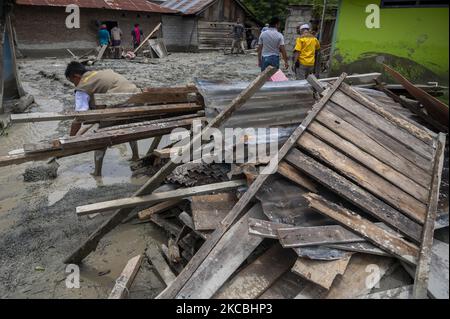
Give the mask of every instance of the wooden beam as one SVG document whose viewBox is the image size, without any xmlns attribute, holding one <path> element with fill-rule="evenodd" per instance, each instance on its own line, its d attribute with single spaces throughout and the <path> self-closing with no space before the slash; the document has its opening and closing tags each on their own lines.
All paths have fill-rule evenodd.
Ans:
<svg viewBox="0 0 450 319">
<path fill-rule="evenodd" d="M 410 243 L 398 236 L 386 231 L 367 220 L 363 218 L 359 215 L 334 203 L 328 201 L 318 195 L 311 193 L 304 196 L 309 202 L 310 207 L 327 216 L 335 220 L 350 230 L 356 232 L 382 249 L 394 255 L 400 259 L 412 264 L 416 264 L 419 253 L 418 247 Z"/>
<path fill-rule="evenodd" d="M 138 216 L 140 220 L 145 220 L 150 219 L 152 215 L 157 214 L 163 212 L 180 204 L 184 200 L 176 199 L 172 199 L 174 200 L 165 201 L 146 209 L 139 212 Z"/>
<path fill-rule="evenodd" d="M 116 283 L 113 289 L 108 298 L 109 299 L 121 299 L 125 298 L 129 290 L 138 271 L 141 264 L 142 259 L 143 255 L 139 255 L 131 259 L 130 259 L 122 272 L 120 276 L 116 281 Z"/>
<path fill-rule="evenodd" d="M 265 238 L 278 239 L 278 235 L 277 230 L 279 228 L 283 228 L 294 227 L 291 225 L 277 223 L 264 220 L 260 220 L 251 218 L 249 220 L 249 233 L 253 235 L 259 236 Z"/>
<path fill-rule="evenodd" d="M 132 208 L 117 210 L 114 215 L 102 225 L 68 257 L 63 261 L 66 263 L 79 263 L 96 248 L 101 238 L 118 225 L 130 214 Z M 203 132 L 207 132 L 212 128 L 217 128 L 229 118 L 231 114 L 247 102 L 266 82 L 276 71 L 275 68 L 269 67 L 262 73 L 243 91 L 214 119 L 208 125 Z M 170 161 L 134 194 L 138 196 L 146 195 L 153 192 L 172 172 L 179 164 Z M 201 141 L 203 135 L 201 134 L 194 137 L 189 146 L 195 145 Z M 200 259 L 203 260 L 206 256 Z"/>
<path fill-rule="evenodd" d="M 133 52 L 134 54 L 138 54 L 136 53 L 141 50 L 141 49 L 154 34 L 161 28 L 162 24 L 163 23 L 159 23 L 150 33 L 140 44 Z"/>
<path fill-rule="evenodd" d="M 236 195 L 233 193 L 221 193 L 219 194 L 205 195 L 192 197 L 191 205 L 192 217 L 194 224 L 196 230 L 215 230 L 229 212 L 235 205 L 237 201 Z"/>
<path fill-rule="evenodd" d="M 433 178 L 429 198 L 426 219 L 422 235 L 422 243 L 420 249 L 419 258 L 416 270 L 413 293 L 413 297 L 416 299 L 427 299 L 427 291 L 429 278 L 434 231 L 439 195 L 444 158 L 444 154 L 446 138 L 446 134 L 440 133 L 438 138 L 436 151 L 435 154 L 433 166 Z"/>
<path fill-rule="evenodd" d="M 193 274 L 202 263 L 238 217 L 249 205 L 260 188 L 266 181 L 270 175 L 261 173 L 251 185 L 246 193 L 241 197 L 239 201 L 222 222 L 219 228 L 215 230 L 208 241 L 202 246 L 194 257 L 184 269 L 171 286 L 167 287 L 157 298 L 174 298 L 189 280 Z M 320 101 L 314 105 L 311 111 L 301 124 L 284 144 L 276 155 L 272 157 L 270 162 L 277 165 L 286 155 L 302 135 L 306 129 L 329 100 L 347 76 L 344 72 Z M 230 113 L 225 110 L 221 113 Z M 311 77 L 308 79 L 312 80 L 315 78 Z"/>
<path fill-rule="evenodd" d="M 158 248 L 155 243 L 150 243 L 147 248 L 145 253 L 149 261 L 153 266 L 165 284 L 168 285 L 175 280 L 176 277 L 165 260 L 162 254 Z"/>
<path fill-rule="evenodd" d="M 202 110 L 202 106 L 192 103 L 186 103 L 182 104 L 156 105 L 119 108 L 112 108 L 84 111 L 86 112 L 70 112 L 58 113 L 54 112 L 11 114 L 11 123 L 18 123 L 41 122 L 51 121 L 55 121 L 77 119 L 80 121 L 99 120 L 103 120 L 107 118 L 128 117 L 133 116 L 148 115 L 172 113 L 195 112 Z"/>
<path fill-rule="evenodd" d="M 171 200 L 179 200 L 188 197 L 220 191 L 230 190 L 247 184 L 245 180 L 238 180 L 226 182 L 213 184 L 194 187 L 183 189 L 179 189 L 171 191 L 154 193 L 150 195 L 142 196 L 138 196 L 96 203 L 77 207 L 76 212 L 78 216 L 82 216 L 102 212 L 109 211 L 115 209 L 119 209 L 139 206 L 140 205 L 146 205 Z"/>
<path fill-rule="evenodd" d="M 407 286 L 403 286 L 403 287 L 386 290 L 358 297 L 357 299 L 390 299 L 388 300 L 397 299 L 411 299 L 412 296 L 413 286 L 411 285 Z"/>
</svg>

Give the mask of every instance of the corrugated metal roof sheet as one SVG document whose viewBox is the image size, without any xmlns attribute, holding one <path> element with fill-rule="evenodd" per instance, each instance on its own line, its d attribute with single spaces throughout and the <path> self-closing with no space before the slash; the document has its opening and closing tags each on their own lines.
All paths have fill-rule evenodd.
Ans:
<svg viewBox="0 0 450 319">
<path fill-rule="evenodd" d="M 187 15 L 196 14 L 202 11 L 208 6 L 217 0 L 166 0 L 162 5 L 162 6 L 175 10 L 181 11 L 183 14 Z"/>
<path fill-rule="evenodd" d="M 178 13 L 178 11 L 153 3 L 149 2 L 145 0 L 16 0 L 16 4 L 23 5 L 48 6 L 52 6 L 59 7 L 66 6 L 72 4 L 78 5 L 81 8 L 99 8 L 115 10 L 138 11 L 142 12 L 163 13 Z"/>
</svg>

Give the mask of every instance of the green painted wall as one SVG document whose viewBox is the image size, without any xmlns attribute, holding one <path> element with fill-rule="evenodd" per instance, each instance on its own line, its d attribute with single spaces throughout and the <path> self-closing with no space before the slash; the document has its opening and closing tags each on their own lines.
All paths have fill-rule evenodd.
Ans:
<svg viewBox="0 0 450 319">
<path fill-rule="evenodd" d="M 449 8 L 380 8 L 380 29 L 370 29 L 365 26 L 366 17 L 370 14 L 365 12 L 366 6 L 371 3 L 380 4 L 380 0 L 341 0 L 340 2 L 333 42 L 333 57 L 331 63 L 331 75 L 336 75 L 344 71 L 348 74 L 381 71 L 381 65 L 376 61 L 381 61 L 392 66 L 413 81 L 417 83 L 424 83 L 428 81 L 438 81 L 443 84 L 448 84 L 449 44 Z"/>
</svg>

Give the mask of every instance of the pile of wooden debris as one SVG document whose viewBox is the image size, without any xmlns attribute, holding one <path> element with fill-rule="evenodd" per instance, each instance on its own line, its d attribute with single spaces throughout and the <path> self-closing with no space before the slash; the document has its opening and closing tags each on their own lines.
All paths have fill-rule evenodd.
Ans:
<svg viewBox="0 0 450 319">
<path fill-rule="evenodd" d="M 271 161 L 278 168 L 274 174 L 258 174 L 267 163 L 237 166 L 219 163 L 211 164 L 193 162 L 182 164 L 173 161 L 170 154 L 181 153 L 170 146 L 163 149 L 157 148 L 162 136 L 168 134 L 175 128 L 189 128 L 195 118 L 204 121 L 204 99 L 193 86 L 150 90 L 140 95 L 101 95 L 94 97 L 97 103 L 108 108 L 77 114 L 26 114 L 12 117 L 13 122 L 69 119 L 75 117 L 87 124 L 94 124 L 93 129 L 82 136 L 63 138 L 36 145 L 25 145 L 21 153 L 0 158 L 0 166 L 82 153 L 117 144 L 151 137 L 155 138 L 147 155 L 136 168 L 139 172 L 154 167 L 151 178 L 131 197 L 76 207 L 76 213 L 81 216 L 116 210 L 87 240 L 63 262 L 78 264 L 95 249 L 103 236 L 124 221 L 138 218 L 139 222 L 152 222 L 168 231 L 167 244 L 158 247 L 155 243 L 149 243 L 147 250 L 128 263 L 109 298 L 124 298 L 143 259 L 151 263 L 167 287 L 157 298 L 448 298 L 448 244 L 433 238 L 435 229 L 448 228 L 448 205 L 443 191 L 448 191 L 448 178 L 442 183 L 446 142 L 445 130 L 449 125 L 438 118 L 448 110 L 421 91 L 418 105 L 406 99 L 393 99 L 392 92 L 379 84 L 384 93 L 380 95 L 368 94 L 345 83 L 347 75 L 343 75 L 333 81 L 317 81 L 313 76 L 308 79 L 310 92 L 316 99 Z M 219 128 L 258 91 L 275 72 L 270 67 L 238 95 L 202 129 Z M 401 266 L 412 278 L 398 280 L 384 291 L 374 290 L 382 280 L 396 271 Z M 99 120 L 115 122 L 115 126 L 99 129 L 94 126 Z M 188 144 L 190 148 L 201 143 L 201 135 L 194 135 Z M 120 105 L 128 108 L 114 108 Z"/>
</svg>

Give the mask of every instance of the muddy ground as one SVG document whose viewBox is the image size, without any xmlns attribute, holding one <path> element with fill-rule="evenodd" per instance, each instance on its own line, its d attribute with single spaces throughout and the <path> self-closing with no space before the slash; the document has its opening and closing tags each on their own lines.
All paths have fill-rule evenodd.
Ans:
<svg viewBox="0 0 450 319">
<path fill-rule="evenodd" d="M 97 250 L 87 258 L 81 268 L 81 281 L 79 289 L 68 289 L 65 284 L 66 275 L 63 260 L 107 217 L 106 213 L 91 219 L 87 217 L 76 218 L 74 207 L 90 203 L 124 197 L 130 194 L 145 182 L 146 178 L 132 179 L 129 160 L 131 153 L 127 145 L 119 145 L 108 150 L 105 160 L 103 177 L 95 179 L 90 174 L 93 170 L 93 153 L 87 153 L 59 160 L 58 177 L 54 180 L 24 183 L 23 173 L 32 163 L 0 168 L 0 298 L 103 298 L 107 297 L 116 279 L 129 259 L 143 252 L 150 241 L 164 242 L 165 234 L 151 223 L 136 225 L 130 223 L 121 225 L 102 240 Z M 227 56 L 220 53 L 203 53 L 199 54 L 173 54 L 163 59 L 141 59 L 131 62 L 123 60 L 105 60 L 95 65 L 95 68 L 112 68 L 141 87 L 173 86 L 192 83 L 194 78 L 231 81 L 254 79 L 259 72 L 254 55 L 238 56 Z M 69 59 L 44 58 L 19 60 L 19 72 L 25 90 L 34 96 L 37 104 L 31 111 L 38 112 L 62 111 L 73 109 L 73 88 L 64 78 L 64 70 Z M 6 154 L 12 150 L 22 148 L 23 144 L 67 135 L 69 121 L 11 125 L 5 136 L 0 136 L 0 155 Z M 145 261 L 130 292 L 130 298 L 152 298 L 163 289 L 163 284 L 153 272 L 149 264 Z M 140 153 L 145 154 L 149 141 L 140 141 Z"/>
</svg>

